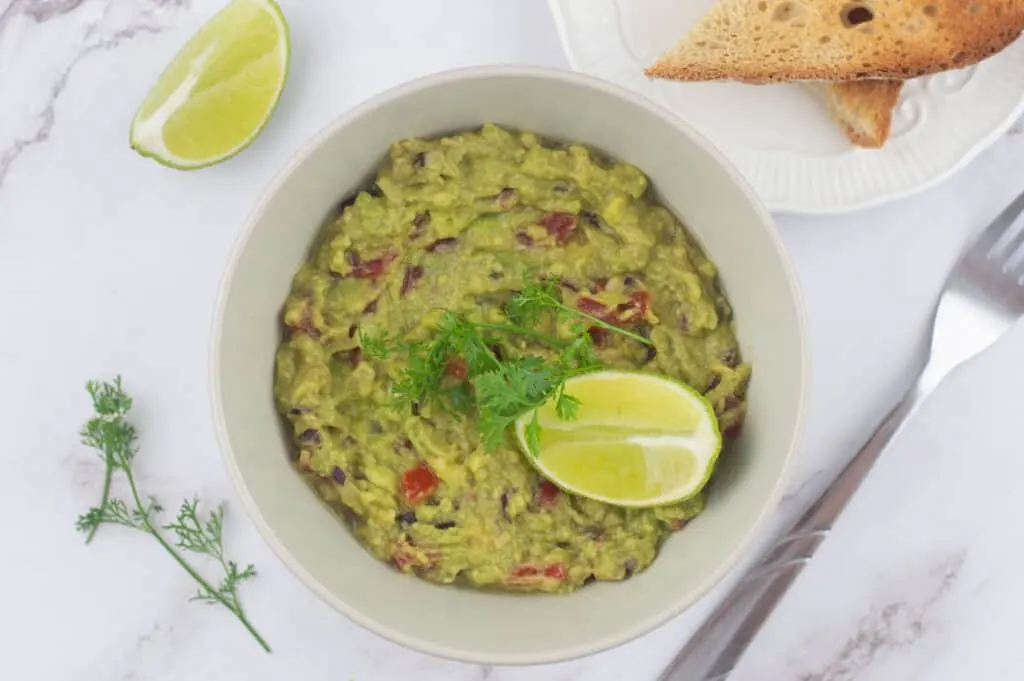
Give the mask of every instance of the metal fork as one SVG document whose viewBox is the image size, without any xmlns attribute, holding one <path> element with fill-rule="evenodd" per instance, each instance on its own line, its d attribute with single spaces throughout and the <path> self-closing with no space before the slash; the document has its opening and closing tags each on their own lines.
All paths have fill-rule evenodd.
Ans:
<svg viewBox="0 0 1024 681">
<path fill-rule="evenodd" d="M 1024 253 L 1024 228 L 1020 228 L 1024 205 L 1023 193 L 987 228 L 961 258 L 943 289 L 932 324 L 932 341 L 927 360 L 909 391 L 889 414 L 858 453 L 816 502 L 740 581 L 683 648 L 657 681 L 725 681 L 771 613 L 816 551 L 886 445 L 944 377 L 958 365 L 986 349 L 1024 314 L 1024 262 L 1019 262 Z"/>
</svg>

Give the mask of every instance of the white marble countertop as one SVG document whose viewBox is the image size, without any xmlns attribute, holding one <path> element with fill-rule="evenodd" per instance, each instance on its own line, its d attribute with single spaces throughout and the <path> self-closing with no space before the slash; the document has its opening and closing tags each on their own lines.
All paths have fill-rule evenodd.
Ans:
<svg viewBox="0 0 1024 681">
<path fill-rule="evenodd" d="M 127 146 L 128 123 L 139 101 L 177 47 L 222 4 L 218 0 L 0 0 L 0 424 L 6 439 L 0 453 L 0 679 L 156 681 L 227 678 L 381 681 L 642 681 L 653 678 L 719 597 L 728 582 L 675 622 L 631 644 L 589 659 L 533 669 L 490 669 L 437 660 L 401 649 L 358 628 L 317 600 L 270 554 L 236 504 L 213 438 L 207 386 L 206 350 L 215 292 L 229 249 L 256 195 L 299 144 L 336 115 L 371 94 L 417 75 L 468 64 L 504 62 L 565 66 L 544 0 L 463 0 L 347 2 L 284 0 L 294 45 L 292 78 L 275 118 L 254 147 L 229 163 L 195 173 L 170 171 L 135 155 Z M 1024 627 L 1024 536 L 1014 507 L 1024 460 L 1016 427 L 1024 397 L 1024 330 L 950 378 L 896 442 L 734 676 L 737 681 L 928 681 L 1021 679 L 1019 633 Z M 870 212 L 838 218 L 778 218 L 806 288 L 813 344 L 813 404 L 801 463 L 776 516 L 775 529 L 809 503 L 897 397 L 914 367 L 929 309 L 959 248 L 1024 186 L 1024 135 L 1010 134 L 960 175 L 919 197 Z M 138 468 L 140 485 L 171 504 L 191 492 L 230 503 L 227 533 L 231 554 L 257 563 L 261 574 L 243 593 L 249 614 L 276 651 L 267 657 L 225 612 L 186 603 L 193 585 L 155 546 L 112 529 L 86 549 L 71 523 L 98 495 L 101 462 L 78 444 L 76 429 L 89 412 L 83 381 L 122 373 L 137 401 L 136 420 L 144 436 Z"/>
</svg>

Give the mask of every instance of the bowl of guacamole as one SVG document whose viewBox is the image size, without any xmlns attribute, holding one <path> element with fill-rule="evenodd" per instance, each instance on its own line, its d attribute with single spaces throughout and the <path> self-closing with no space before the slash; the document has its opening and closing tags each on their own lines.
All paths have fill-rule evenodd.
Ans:
<svg viewBox="0 0 1024 681">
<path fill-rule="evenodd" d="M 279 174 L 249 218 L 223 283 L 212 345 L 213 400 L 222 452 L 242 499 L 265 539 L 300 579 L 340 612 L 383 636 L 430 654 L 488 664 L 530 664 L 569 659 L 620 644 L 679 614 L 718 580 L 752 539 L 775 502 L 801 436 L 807 389 L 807 338 L 799 289 L 770 217 L 742 179 L 706 141 L 669 113 L 616 87 L 575 74 L 533 68 L 489 67 L 438 74 L 380 95 L 328 126 Z M 557 343 L 586 342 L 588 355 L 605 368 L 654 372 L 688 384 L 711 403 L 725 442 L 712 482 L 693 499 L 652 508 L 622 508 L 568 494 L 536 473 L 509 432 L 485 437 L 472 406 L 465 360 L 453 352 L 440 360 L 440 375 L 427 380 L 419 349 L 456 317 L 484 328 L 506 328 L 515 295 L 539 281 L 559 304 L 631 334 L 609 333 L 607 326 L 573 327 L 559 314 L 537 319 L 535 332 L 485 340 L 490 357 L 520 356 L 555 362 Z M 396 392 L 418 376 L 446 399 L 395 401 Z"/>
</svg>

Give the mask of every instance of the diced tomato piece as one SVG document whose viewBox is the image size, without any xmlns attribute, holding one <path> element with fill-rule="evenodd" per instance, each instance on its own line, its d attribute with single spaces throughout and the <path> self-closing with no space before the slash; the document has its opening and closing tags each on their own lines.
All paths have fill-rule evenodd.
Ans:
<svg viewBox="0 0 1024 681">
<path fill-rule="evenodd" d="M 573 214 L 561 212 L 552 212 L 545 215 L 538 223 L 545 228 L 549 235 L 553 236 L 559 245 L 566 243 L 578 224 L 578 217 Z"/>
<path fill-rule="evenodd" d="M 628 301 L 617 306 L 615 315 L 616 319 L 615 323 L 621 325 L 626 325 L 636 323 L 644 319 L 648 314 L 650 303 L 650 295 L 648 291 L 644 290 L 639 290 L 631 294 Z"/>
<path fill-rule="evenodd" d="M 402 572 L 406 572 L 418 562 L 415 556 L 403 550 L 396 550 L 392 555 L 392 561 L 397 568 Z"/>
<path fill-rule="evenodd" d="M 370 260 L 361 260 L 357 254 L 349 260 L 353 267 L 351 275 L 356 278 L 375 279 L 382 275 L 390 264 L 397 258 L 397 253 L 393 251 L 388 251 L 382 256 L 378 258 Z"/>
<path fill-rule="evenodd" d="M 513 569 L 510 575 L 513 579 L 520 579 L 539 576 L 542 573 L 538 567 L 531 565 L 520 565 Z"/>
<path fill-rule="evenodd" d="M 626 326 L 639 323 L 648 316 L 650 305 L 650 293 L 644 289 L 632 293 L 627 301 L 616 306 L 613 310 L 603 303 L 593 298 L 581 295 L 576 302 L 576 306 L 580 311 L 595 317 L 607 323 L 617 326 Z"/>
<path fill-rule="evenodd" d="M 539 505 L 543 508 L 549 508 L 555 504 L 560 493 L 559 488 L 548 480 L 540 480 L 538 487 L 538 491 Z"/>
<path fill-rule="evenodd" d="M 512 570 L 507 581 L 511 585 L 524 585 L 537 582 L 544 579 L 551 579 L 561 581 L 567 577 L 567 568 L 565 564 L 560 562 L 556 562 L 543 567 L 534 565 L 526 564 L 518 566 Z"/>
<path fill-rule="evenodd" d="M 417 546 L 409 539 L 400 539 L 394 546 L 392 552 L 392 562 L 401 572 L 410 572 L 413 567 L 430 567 L 436 564 L 440 558 L 440 553 L 434 550 L 425 549 Z"/>
<path fill-rule="evenodd" d="M 641 310 L 644 316 L 646 316 L 650 308 L 650 293 L 647 289 L 635 291 L 631 296 L 640 311 Z"/>
<path fill-rule="evenodd" d="M 566 565 L 560 562 L 549 564 L 544 570 L 544 575 L 549 578 L 558 580 L 560 581 L 565 579 L 567 575 L 567 570 Z"/>
<path fill-rule="evenodd" d="M 410 505 L 416 505 L 434 493 L 439 485 L 439 479 L 426 462 L 402 473 L 401 484 L 404 497 Z"/>
<path fill-rule="evenodd" d="M 459 380 L 465 380 L 468 376 L 468 366 L 465 360 L 461 358 L 453 358 L 448 361 L 446 365 L 446 373 L 451 376 Z"/>
<path fill-rule="evenodd" d="M 606 346 L 611 333 L 608 329 L 596 326 L 586 329 L 595 347 L 601 348 Z"/>
<path fill-rule="evenodd" d="M 576 306 L 580 311 L 606 321 L 605 317 L 609 315 L 609 309 L 605 304 L 595 299 L 585 296 L 580 296 L 576 302 Z"/>
</svg>

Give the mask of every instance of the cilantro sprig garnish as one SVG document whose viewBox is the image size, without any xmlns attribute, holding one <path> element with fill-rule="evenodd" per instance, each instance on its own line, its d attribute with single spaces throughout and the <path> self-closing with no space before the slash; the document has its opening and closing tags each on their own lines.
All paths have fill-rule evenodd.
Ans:
<svg viewBox="0 0 1024 681">
<path fill-rule="evenodd" d="M 410 407 L 436 406 L 443 411 L 459 416 L 476 411 L 477 423 L 485 450 L 492 451 L 500 445 L 507 429 L 523 415 L 553 399 L 558 417 L 569 421 L 577 416 L 580 402 L 565 392 L 565 382 L 574 376 L 600 369 L 602 365 L 587 329 L 596 326 L 645 344 L 651 344 L 650 339 L 563 304 L 554 283 L 544 282 L 526 286 L 511 298 L 504 310 L 508 323 L 478 322 L 446 309 L 431 336 L 423 341 L 405 342 L 386 333 L 371 336 L 360 329 L 359 338 L 364 355 L 380 360 L 404 355 L 407 363 L 390 389 L 398 405 Z M 501 337 L 527 337 L 558 351 L 553 359 L 534 354 L 512 355 Z M 546 313 L 571 321 L 572 338 L 563 339 L 535 329 Z M 535 454 L 539 449 L 539 425 L 535 415 L 526 430 L 528 445 Z"/>
</svg>

